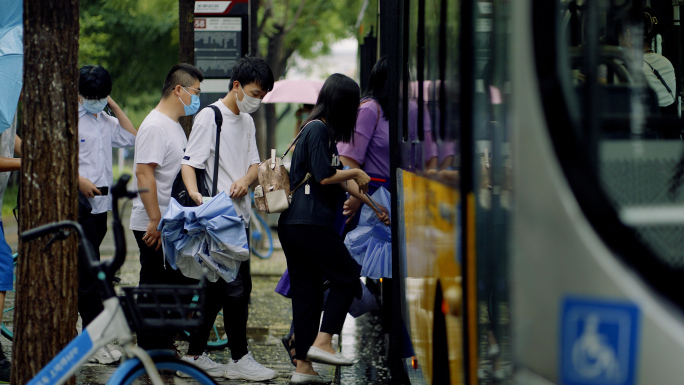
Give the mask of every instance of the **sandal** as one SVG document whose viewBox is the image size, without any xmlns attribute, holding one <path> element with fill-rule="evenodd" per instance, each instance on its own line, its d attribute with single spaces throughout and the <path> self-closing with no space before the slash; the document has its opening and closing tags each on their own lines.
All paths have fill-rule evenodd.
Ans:
<svg viewBox="0 0 684 385">
<path fill-rule="evenodd" d="M 295 367 L 297 366 L 296 361 L 296 359 L 292 353 L 292 351 L 294 348 L 294 342 L 289 335 L 281 338 L 281 341 L 283 345 L 286 350 L 291 362 Z"/>
</svg>

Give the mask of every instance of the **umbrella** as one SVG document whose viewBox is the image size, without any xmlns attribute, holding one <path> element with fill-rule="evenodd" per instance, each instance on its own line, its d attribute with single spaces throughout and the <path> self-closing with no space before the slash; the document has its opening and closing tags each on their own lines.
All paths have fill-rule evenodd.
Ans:
<svg viewBox="0 0 684 385">
<path fill-rule="evenodd" d="M 275 81 L 273 90 L 268 93 L 263 99 L 263 103 L 291 103 L 312 104 L 316 104 L 319 92 L 325 82 L 318 80 L 294 79 L 284 79 L 286 80 Z"/>
<path fill-rule="evenodd" d="M 379 220 L 371 207 L 364 205 L 361 210 L 359 221 L 357 228 L 349 232 L 346 237 L 344 242 L 353 258 L 362 266 L 361 275 L 367 277 L 374 279 L 384 278 L 392 278 L 391 229 Z M 389 210 L 391 201 L 389 192 L 384 187 L 380 187 L 372 196 L 373 201 L 385 207 Z"/>
<path fill-rule="evenodd" d="M 2 95 L 0 98 L 0 133 L 4 132 L 11 124 L 15 114 L 22 86 L 23 54 L 23 29 L 22 24 L 23 4 L 23 0 L 3 0 L 3 10 L 0 14 L 0 90 L 2 90 Z"/>
<path fill-rule="evenodd" d="M 221 278 L 229 282 L 235 280 L 241 261 L 249 260 L 249 251 L 247 247 L 247 238 L 242 218 L 237 215 L 231 200 L 225 193 L 221 193 L 199 207 L 185 207 L 179 204 L 176 200 L 172 199 L 157 228 L 161 231 L 164 255 L 166 260 L 172 268 L 179 269 L 187 277 L 199 279 L 203 274 L 204 266 L 208 269 L 207 279 L 213 282 Z"/>
</svg>

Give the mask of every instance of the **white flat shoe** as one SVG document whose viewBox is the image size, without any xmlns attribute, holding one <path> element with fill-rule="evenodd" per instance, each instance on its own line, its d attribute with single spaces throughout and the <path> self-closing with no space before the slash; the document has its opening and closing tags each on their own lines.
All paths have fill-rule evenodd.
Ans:
<svg viewBox="0 0 684 385">
<path fill-rule="evenodd" d="M 332 382 L 323 379 L 318 375 L 311 375 L 300 373 L 294 372 L 291 379 L 290 384 L 329 384 Z"/>
<path fill-rule="evenodd" d="M 307 355 L 307 359 L 313 362 L 321 363 L 339 366 L 350 366 L 354 364 L 353 360 L 344 357 L 340 354 L 335 354 L 329 353 L 313 346 L 308 349 Z"/>
</svg>

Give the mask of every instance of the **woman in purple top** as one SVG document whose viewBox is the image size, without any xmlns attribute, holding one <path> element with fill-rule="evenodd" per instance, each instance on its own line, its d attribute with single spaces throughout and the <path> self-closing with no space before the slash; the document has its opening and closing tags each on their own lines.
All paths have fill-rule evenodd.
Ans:
<svg viewBox="0 0 684 385">
<path fill-rule="evenodd" d="M 342 164 L 351 168 L 362 168 L 371 178 L 369 189 L 369 195 L 382 186 L 389 189 L 390 173 L 390 155 L 389 122 L 384 113 L 388 106 L 389 90 L 387 83 L 388 70 L 387 57 L 383 56 L 374 66 L 370 74 L 367 88 L 362 95 L 357 118 L 353 143 L 338 143 L 337 147 Z M 413 145 L 408 149 L 412 152 L 404 158 L 413 159 L 413 167 L 417 169 L 426 169 L 437 168 L 437 145 L 433 142 L 429 113 L 425 110 L 423 126 L 425 135 L 424 140 L 427 144 L 420 147 L 424 150 L 419 154 L 414 153 Z M 343 204 L 343 216 L 337 219 L 335 227 L 340 229 L 345 225 L 341 222 L 345 219 L 348 226 L 343 230 L 348 231 L 356 227 L 359 218 L 356 214 L 362 206 L 360 201 L 352 197 Z M 412 143 L 417 139 L 417 128 L 418 106 L 413 100 L 409 105 L 409 135 Z"/>
<path fill-rule="evenodd" d="M 388 105 L 389 93 L 387 83 L 388 68 L 387 57 L 383 56 L 374 66 L 370 74 L 367 88 L 362 95 L 357 117 L 354 137 L 354 141 L 349 143 L 338 142 L 337 147 L 342 164 L 351 168 L 362 168 L 371 178 L 369 185 L 369 195 L 382 186 L 389 189 L 390 169 L 390 160 L 389 123 L 384 113 Z M 346 223 L 350 224 L 347 230 L 354 228 L 358 222 L 357 213 L 363 204 L 355 197 L 351 197 L 344 202 L 343 215 L 347 217 Z M 335 225 L 340 231 L 343 224 L 338 220 Z"/>
</svg>

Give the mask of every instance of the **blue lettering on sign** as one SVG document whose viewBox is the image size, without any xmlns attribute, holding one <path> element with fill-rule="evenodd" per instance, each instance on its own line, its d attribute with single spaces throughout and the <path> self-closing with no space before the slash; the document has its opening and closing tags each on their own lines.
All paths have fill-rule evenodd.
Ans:
<svg viewBox="0 0 684 385">
<path fill-rule="evenodd" d="M 639 308 L 630 301 L 613 301 L 574 297 L 566 297 L 563 302 L 561 319 L 560 372 L 563 385 L 635 385 L 636 359 L 640 325 Z"/>
<path fill-rule="evenodd" d="M 76 364 L 85 355 L 89 353 L 93 346 L 92 341 L 86 329 L 83 333 L 71 342 L 37 374 L 38 375 L 27 384 L 32 385 L 40 385 L 55 384 L 67 374 Z"/>
</svg>

